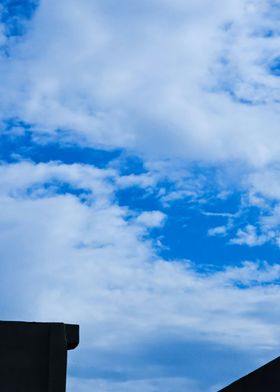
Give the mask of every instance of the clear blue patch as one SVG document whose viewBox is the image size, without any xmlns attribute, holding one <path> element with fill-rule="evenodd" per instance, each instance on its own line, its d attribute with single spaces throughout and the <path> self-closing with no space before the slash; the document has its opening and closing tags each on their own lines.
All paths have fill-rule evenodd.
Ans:
<svg viewBox="0 0 280 392">
<path fill-rule="evenodd" d="M 1 22 L 5 24 L 5 32 L 7 37 L 19 36 L 25 33 L 27 25 L 27 21 L 31 19 L 39 4 L 39 0 L 2 0 L 1 4 L 3 8 L 3 11 L 1 15 Z"/>
<path fill-rule="evenodd" d="M 138 175 L 148 172 L 144 165 L 143 159 L 137 156 L 133 155 L 128 155 L 124 153 L 119 158 L 117 162 L 117 166 L 118 170 L 121 175 L 129 175 L 133 174 Z"/>
<path fill-rule="evenodd" d="M 280 57 L 276 57 L 278 58 L 275 58 L 271 64 L 270 64 L 268 68 L 268 72 L 273 75 L 279 77 L 280 75 Z"/>
<path fill-rule="evenodd" d="M 5 131 L 0 134 L 0 161 L 11 163 L 17 162 L 21 160 L 30 160 L 36 163 L 45 163 L 53 161 L 58 161 L 67 164 L 72 164 L 76 163 L 93 165 L 100 168 L 104 168 L 113 160 L 119 157 L 122 151 L 118 150 L 110 151 L 100 149 L 96 149 L 68 143 L 69 144 L 64 144 L 57 142 L 51 142 L 44 144 L 37 143 L 34 139 L 31 125 L 14 120 L 9 122 L 6 127 Z M 23 128 L 24 132 L 20 135 L 15 135 L 10 131 L 15 127 Z"/>
<path fill-rule="evenodd" d="M 202 199 L 194 201 L 190 198 L 174 201 L 168 205 L 163 205 L 161 200 L 159 191 L 164 189 L 167 194 L 176 190 L 176 185 L 164 180 L 155 187 L 144 189 L 134 186 L 116 191 L 115 200 L 121 206 L 125 206 L 134 212 L 138 212 L 159 210 L 166 214 L 167 219 L 163 227 L 151 229 L 147 236 L 156 243 L 160 242 L 163 246 L 156 248 L 159 255 L 168 260 L 181 259 L 189 259 L 196 263 L 198 267 L 206 267 L 210 265 L 219 268 L 225 265 L 235 265 L 245 260 L 267 260 L 271 262 L 279 262 L 279 248 L 271 243 L 261 246 L 249 247 L 245 245 L 229 245 L 229 239 L 235 237 L 239 228 L 244 229 L 249 223 L 258 227 L 260 212 L 257 208 L 242 208 L 241 213 L 237 214 L 242 204 L 242 194 L 237 191 L 225 199 L 220 199 L 216 197 L 219 190 L 215 188 L 217 172 L 215 168 L 203 167 L 195 163 L 188 171 L 191 171 L 190 182 L 193 178 L 203 185 Z M 122 175 L 141 174 L 146 172 L 145 166 L 141 158 L 129 155 L 125 152 L 120 150 L 108 151 L 90 148 L 72 144 L 62 144 L 58 142 L 51 142 L 44 144 L 40 144 L 34 140 L 32 126 L 15 119 L 8 120 L 0 138 L 0 161 L 10 163 L 17 162 L 21 160 L 28 160 L 38 163 L 45 163 L 56 161 L 67 164 L 89 164 L 100 168 L 111 167 L 117 167 Z M 72 194 L 80 198 L 82 202 L 86 202 L 88 197 L 85 190 L 72 188 L 67 184 L 51 182 L 45 185 L 46 195 L 48 190 L 61 194 Z M 234 214 L 233 224 L 226 236 L 208 236 L 208 230 L 217 226 L 227 225 L 231 217 L 218 214 Z M 23 130 L 19 135 L 12 132 L 16 128 Z M 29 191 L 34 192 L 34 188 Z"/>
<path fill-rule="evenodd" d="M 279 248 L 272 244 L 268 243 L 262 246 L 250 247 L 246 245 L 239 245 L 229 244 L 229 239 L 235 236 L 237 229 L 244 227 L 249 223 L 253 224 L 257 222 L 259 215 L 258 209 L 250 209 L 241 214 L 240 217 L 235 219 L 234 226 L 230 231 L 228 236 L 223 237 L 215 236 L 209 236 L 208 231 L 210 228 L 227 224 L 228 218 L 217 215 L 205 215 L 196 206 L 187 204 L 183 200 L 173 204 L 168 213 L 168 219 L 161 233 L 163 237 L 161 241 L 164 247 L 161 253 L 163 257 L 171 260 L 175 258 L 184 258 L 189 259 L 199 264 L 212 264 L 218 266 L 229 264 L 237 264 L 245 260 L 268 260 L 271 262 L 279 262 L 280 256 Z M 217 202 L 215 208 L 213 205 L 212 212 L 237 212 L 239 207 L 238 198 L 236 194 L 232 200 L 227 205 L 226 201 Z M 207 206 L 207 212 L 212 209 Z M 236 203 L 234 208 L 234 198 Z"/>
<path fill-rule="evenodd" d="M 261 31 L 259 35 L 265 38 L 271 38 L 277 35 L 275 31 L 271 29 L 265 29 Z"/>
<path fill-rule="evenodd" d="M 162 210 L 162 204 L 158 198 L 155 191 L 151 192 L 147 192 L 147 190 L 134 186 L 127 188 L 121 190 L 116 193 L 116 200 L 120 206 L 126 206 L 133 210 L 138 212 L 147 211 Z"/>
<path fill-rule="evenodd" d="M 205 266 L 221 267 L 224 265 L 235 265 L 240 263 L 245 260 L 257 261 L 260 260 L 267 260 L 274 263 L 279 262 L 280 256 L 279 248 L 271 243 L 268 243 L 261 246 L 249 247 L 246 245 L 229 244 L 229 240 L 237 235 L 236 233 L 239 228 L 245 228 L 249 223 L 257 226 L 257 224 L 260 214 L 258 208 L 243 209 L 240 214 L 235 216 L 233 227 L 229 229 L 228 235 L 224 236 L 208 236 L 208 229 L 218 226 L 226 225 L 231 218 L 227 216 L 219 215 L 225 213 L 230 214 L 234 214 L 238 213 L 240 206 L 242 194 L 235 192 L 229 199 L 221 200 L 209 195 L 209 203 L 205 204 L 200 204 L 187 199 L 179 200 L 171 203 L 169 207 L 163 207 L 158 194 L 157 190 L 149 191 L 141 189 L 137 187 L 133 187 L 117 192 L 117 200 L 121 206 L 127 206 L 134 211 L 142 212 L 147 211 L 159 210 L 163 212 L 168 216 L 164 226 L 150 230 L 149 237 L 155 240 L 160 240 L 162 247 L 158 248 L 158 253 L 165 259 L 171 261 L 175 259 L 187 259 L 191 260 L 201 267 Z"/>
</svg>

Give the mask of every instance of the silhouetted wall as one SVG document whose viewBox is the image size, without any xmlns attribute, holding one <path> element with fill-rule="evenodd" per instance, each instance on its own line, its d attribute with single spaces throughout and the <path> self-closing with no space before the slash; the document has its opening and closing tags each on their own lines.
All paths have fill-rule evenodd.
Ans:
<svg viewBox="0 0 280 392">
<path fill-rule="evenodd" d="M 6 321 L 0 321 L 0 391 L 7 392 L 65 392 L 66 386 L 67 350 L 73 349 L 79 344 L 79 326 L 60 323 L 10 322 Z"/>
</svg>

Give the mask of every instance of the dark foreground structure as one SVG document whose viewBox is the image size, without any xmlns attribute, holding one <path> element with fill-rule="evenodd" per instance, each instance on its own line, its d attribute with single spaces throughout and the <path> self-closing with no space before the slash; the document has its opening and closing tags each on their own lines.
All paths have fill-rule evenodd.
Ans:
<svg viewBox="0 0 280 392">
<path fill-rule="evenodd" d="M 11 322 L 4 321 L 0 321 L 0 391 L 7 392 L 65 392 L 66 386 L 67 351 L 75 348 L 79 343 L 79 326 L 75 325 L 59 323 Z"/>
<path fill-rule="evenodd" d="M 218 392 L 280 392 L 280 356 L 272 361 L 261 367 L 249 374 L 236 381 L 227 387 Z"/>
</svg>

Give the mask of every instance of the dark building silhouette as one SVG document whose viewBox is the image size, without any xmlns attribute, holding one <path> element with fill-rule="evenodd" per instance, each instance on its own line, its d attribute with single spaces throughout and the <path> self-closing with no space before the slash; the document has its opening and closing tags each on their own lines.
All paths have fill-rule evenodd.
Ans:
<svg viewBox="0 0 280 392">
<path fill-rule="evenodd" d="M 280 392 L 280 356 L 270 362 L 236 381 L 218 392 Z"/>
<path fill-rule="evenodd" d="M 65 392 L 66 386 L 67 351 L 75 348 L 79 343 L 79 326 L 75 325 L 59 323 L 12 322 L 4 321 L 0 321 L 0 391 L 7 392 Z"/>
</svg>

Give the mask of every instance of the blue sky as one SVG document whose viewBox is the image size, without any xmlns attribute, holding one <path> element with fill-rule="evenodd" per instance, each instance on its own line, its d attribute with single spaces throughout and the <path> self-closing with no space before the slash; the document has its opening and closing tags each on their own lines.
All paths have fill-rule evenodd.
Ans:
<svg viewBox="0 0 280 392">
<path fill-rule="evenodd" d="M 279 354 L 280 269 L 279 262 L 280 232 L 279 46 L 280 34 L 278 1 L 268 0 L 188 0 L 117 1 L 75 0 L 5 1 L 0 4 L 0 206 L 0 310 L 2 319 L 74 322 L 81 325 L 81 345 L 69 358 L 68 392 L 131 392 L 213 392 Z"/>
</svg>

